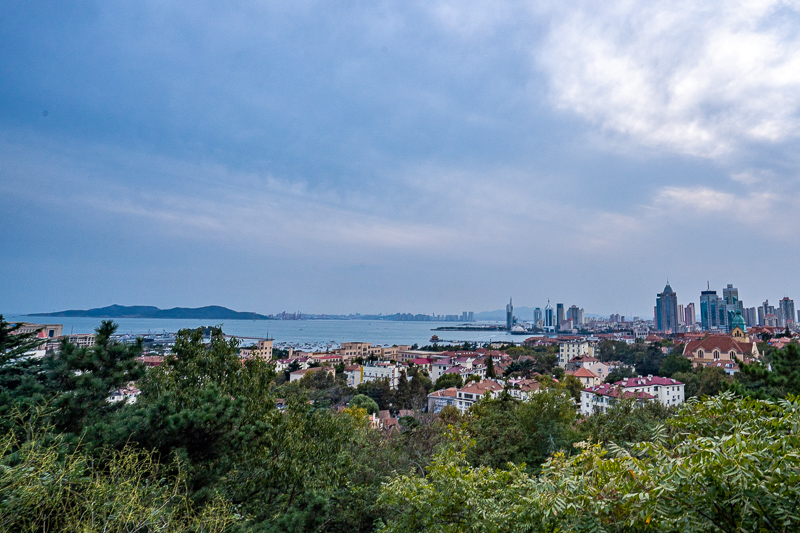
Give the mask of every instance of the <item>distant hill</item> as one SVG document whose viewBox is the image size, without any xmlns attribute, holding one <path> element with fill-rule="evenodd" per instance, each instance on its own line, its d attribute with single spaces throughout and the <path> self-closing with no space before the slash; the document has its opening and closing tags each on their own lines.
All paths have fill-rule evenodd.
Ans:
<svg viewBox="0 0 800 533">
<path fill-rule="evenodd" d="M 178 307 L 164 310 L 151 306 L 130 306 L 112 305 L 107 307 L 84 310 L 72 310 L 50 313 L 34 313 L 25 316 L 111 318 L 140 318 L 173 319 L 236 320 L 268 320 L 270 317 L 250 312 L 239 312 L 220 306 L 208 306 L 197 308 L 182 308 Z"/>
</svg>

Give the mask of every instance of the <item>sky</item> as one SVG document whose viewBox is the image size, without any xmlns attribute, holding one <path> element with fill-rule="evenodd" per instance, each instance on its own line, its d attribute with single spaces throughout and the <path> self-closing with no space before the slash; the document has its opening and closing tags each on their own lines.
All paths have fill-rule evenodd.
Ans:
<svg viewBox="0 0 800 533">
<path fill-rule="evenodd" d="M 468 1 L 118 2 L 7 2 L 0 19 L 0 311 L 6 314 L 121 305 L 183 306 L 219 305 L 254 312 L 354 313 L 403 312 L 451 314 L 502 308 L 511 296 L 517 305 L 545 307 L 547 300 L 583 307 L 589 313 L 651 316 L 656 295 L 669 280 L 681 303 L 698 302 L 700 290 L 735 284 L 746 307 L 799 295 L 796 266 L 800 254 L 800 1 L 740 1 L 472 2 Z"/>
</svg>

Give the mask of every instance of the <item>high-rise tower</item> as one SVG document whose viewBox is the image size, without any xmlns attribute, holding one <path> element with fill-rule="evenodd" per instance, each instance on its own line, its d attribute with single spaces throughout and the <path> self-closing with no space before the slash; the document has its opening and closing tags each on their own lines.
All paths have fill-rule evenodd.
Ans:
<svg viewBox="0 0 800 533">
<path fill-rule="evenodd" d="M 511 330 L 514 324 L 513 315 L 513 307 L 512 300 L 510 297 L 509 303 L 506 307 L 506 328 L 509 332 Z"/>
<path fill-rule="evenodd" d="M 659 331 L 677 331 L 678 325 L 677 310 L 678 312 L 677 296 L 668 282 L 667 283 L 662 293 L 657 294 L 656 309 L 656 326 Z"/>
</svg>

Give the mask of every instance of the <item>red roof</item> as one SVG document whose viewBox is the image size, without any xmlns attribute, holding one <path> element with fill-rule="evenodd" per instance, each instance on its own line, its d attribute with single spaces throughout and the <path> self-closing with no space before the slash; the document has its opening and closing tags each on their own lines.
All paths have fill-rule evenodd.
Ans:
<svg viewBox="0 0 800 533">
<path fill-rule="evenodd" d="M 455 398 L 457 395 L 457 388 L 451 387 L 452 388 L 443 389 L 433 392 L 428 395 L 430 397 L 451 397 Z"/>
<path fill-rule="evenodd" d="M 674 379 L 657 376 L 648 376 L 646 377 L 640 377 L 628 378 L 615 383 L 614 385 L 626 388 L 630 388 L 654 385 L 661 385 L 665 386 L 674 385 L 682 385 L 684 384 Z"/>
<path fill-rule="evenodd" d="M 684 355 L 689 355 L 700 349 L 710 353 L 715 349 L 721 352 L 726 353 L 732 350 L 740 354 L 750 354 L 754 351 L 752 343 L 741 343 L 736 341 L 731 337 L 727 335 L 708 335 L 705 339 L 689 341 L 684 350 Z"/>
<path fill-rule="evenodd" d="M 598 376 L 594 373 L 585 367 L 581 367 L 577 370 L 573 371 L 567 371 L 566 374 L 568 375 L 572 375 L 578 378 L 598 378 Z"/>
<path fill-rule="evenodd" d="M 636 392 L 626 391 L 616 384 L 602 384 L 584 389 L 582 390 L 585 392 L 589 392 L 598 395 L 614 397 L 618 397 L 621 395 L 626 398 L 634 397 L 638 399 L 652 399 L 656 397 L 641 391 Z"/>
<path fill-rule="evenodd" d="M 474 382 L 465 387 L 460 390 L 463 392 L 475 394 L 482 395 L 487 392 L 494 391 L 498 391 L 504 389 L 501 385 L 494 381 L 490 380 L 486 380 L 478 382 Z"/>
</svg>

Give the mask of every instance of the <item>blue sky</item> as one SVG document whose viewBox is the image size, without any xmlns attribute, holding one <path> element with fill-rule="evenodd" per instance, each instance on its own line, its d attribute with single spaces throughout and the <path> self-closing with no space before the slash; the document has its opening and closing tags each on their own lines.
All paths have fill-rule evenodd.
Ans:
<svg viewBox="0 0 800 533">
<path fill-rule="evenodd" d="M 589 313 L 649 314 L 668 276 L 682 304 L 696 300 L 708 280 L 715 289 L 734 282 L 747 306 L 799 295 L 795 266 L 800 258 L 800 5 L 795 1 L 657 2 L 465 2 L 159 2 L 6 2 L 0 29 L 0 312 L 32 312 L 122 304 L 167 307 L 217 304 L 254 312 L 455 312 L 501 308 L 511 295 L 518 305 L 543 306 L 547 299 L 583 306 Z"/>
</svg>

